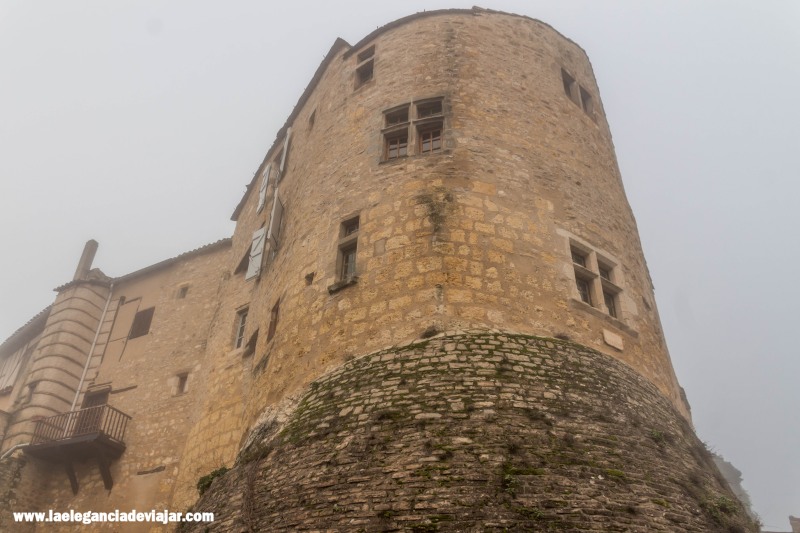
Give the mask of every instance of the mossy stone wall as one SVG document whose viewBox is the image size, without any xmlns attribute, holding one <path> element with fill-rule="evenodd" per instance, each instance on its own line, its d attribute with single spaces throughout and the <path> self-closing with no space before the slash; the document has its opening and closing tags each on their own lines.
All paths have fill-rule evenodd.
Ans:
<svg viewBox="0 0 800 533">
<path fill-rule="evenodd" d="M 600 353 L 566 341 L 503 333 L 474 331 L 445 334 L 418 343 L 382 351 L 352 360 L 311 384 L 284 423 L 267 423 L 257 429 L 232 470 L 215 481 L 194 509 L 216 512 L 216 522 L 199 526 L 194 531 L 311 531 L 756 531 L 723 483 L 707 452 L 686 421 L 652 384 L 622 363 Z"/>
</svg>

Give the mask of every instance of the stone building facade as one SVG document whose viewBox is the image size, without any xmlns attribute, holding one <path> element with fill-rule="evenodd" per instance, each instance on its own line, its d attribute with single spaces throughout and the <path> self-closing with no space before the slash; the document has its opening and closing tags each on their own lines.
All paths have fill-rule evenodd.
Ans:
<svg viewBox="0 0 800 533">
<path fill-rule="evenodd" d="M 475 8 L 421 13 L 385 25 L 352 46 L 337 39 L 274 141 L 233 215 L 236 232 L 228 239 L 117 279 L 108 278 L 84 257 L 73 281 L 59 288 L 55 304 L 0 346 L 0 357 L 20 361 L 4 406 L 3 473 L 8 480 L 5 505 L 103 510 L 158 507 L 212 509 L 219 519 L 197 531 L 390 530 L 430 531 L 575 530 L 663 531 L 754 530 L 691 429 L 689 411 L 669 359 L 633 215 L 626 200 L 607 121 L 586 52 L 546 24 L 529 18 Z M 43 418 L 94 405 L 110 405 L 128 416 L 124 451 L 49 472 L 31 442 Z M 197 480 L 222 466 L 232 468 L 198 501 Z"/>
</svg>

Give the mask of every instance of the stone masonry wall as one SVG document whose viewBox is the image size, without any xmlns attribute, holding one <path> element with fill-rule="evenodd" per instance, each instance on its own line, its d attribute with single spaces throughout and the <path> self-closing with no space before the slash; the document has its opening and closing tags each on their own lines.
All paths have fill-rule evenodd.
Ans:
<svg viewBox="0 0 800 533">
<path fill-rule="evenodd" d="M 654 386 L 624 364 L 588 348 L 564 341 L 494 331 L 455 332 L 357 358 L 311 383 L 295 403 L 287 402 L 285 416 L 263 420 L 231 471 L 216 480 L 194 510 L 216 512 L 216 522 L 197 526 L 189 531 L 552 531 L 757 531 L 724 484 L 707 451 L 686 422 Z"/>
<path fill-rule="evenodd" d="M 232 239 L 231 276 L 221 292 L 220 311 L 208 341 L 215 371 L 203 416 L 191 432 L 176 502 L 190 504 L 193 479 L 231 460 L 240 440 L 265 409 L 302 390 L 325 370 L 351 357 L 415 339 L 426 329 L 499 328 L 546 336 L 562 335 L 628 363 L 648 379 L 688 418 L 664 341 L 635 222 L 625 198 L 609 130 L 589 60 L 580 47 L 544 23 L 528 18 L 476 9 L 426 13 L 383 28 L 351 47 L 332 49 L 315 85 L 286 124 L 292 128 L 286 169 L 277 185 L 273 172 L 263 210 L 257 209 L 262 173 L 258 172 L 235 215 L 237 226 Z M 442 97 L 443 147 L 438 153 L 422 154 L 412 146 L 407 157 L 383 161 L 384 111 L 407 103 L 413 119 L 415 101 Z M 615 278 L 620 284 L 618 319 L 579 300 L 570 253 L 570 238 L 586 244 L 615 262 Z M 268 226 L 276 194 L 286 209 L 279 247 L 258 278 L 246 280 L 244 270 L 254 231 Z M 356 271 L 358 282 L 332 294 L 328 288 L 338 281 L 337 254 L 342 222 L 359 215 Z M 595 100 L 595 113 L 591 117 L 565 95 L 561 69 L 568 70 Z M 243 354 L 232 347 L 236 311 L 248 307 L 247 338 L 259 331 L 253 354 Z M 358 54 L 374 45 L 374 79 L 356 88 L 354 81 Z M 277 166 L 284 138 L 281 132 L 263 161 Z M 273 338 L 267 335 L 276 303 L 280 309 Z"/>
</svg>

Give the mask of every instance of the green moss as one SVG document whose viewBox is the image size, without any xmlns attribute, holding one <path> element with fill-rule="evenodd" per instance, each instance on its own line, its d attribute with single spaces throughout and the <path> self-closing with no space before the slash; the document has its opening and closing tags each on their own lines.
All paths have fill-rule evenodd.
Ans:
<svg viewBox="0 0 800 533">
<path fill-rule="evenodd" d="M 725 496 L 719 495 L 719 496 L 702 501 L 700 505 L 712 519 L 715 522 L 720 525 L 729 525 L 731 517 L 738 514 L 739 508 L 736 502 Z"/>
<path fill-rule="evenodd" d="M 196 485 L 200 495 L 201 497 L 210 487 L 215 479 L 222 476 L 230 470 L 224 466 L 223 466 L 200 478 L 199 479 Z"/>
<path fill-rule="evenodd" d="M 627 478 L 626 474 L 623 471 L 615 469 L 606 469 L 605 472 L 608 477 L 613 479 L 622 480 L 626 480 Z"/>
<path fill-rule="evenodd" d="M 540 509 L 532 507 L 519 506 L 513 507 L 513 511 L 526 517 L 527 518 L 537 520 L 543 518 L 544 514 Z"/>
</svg>

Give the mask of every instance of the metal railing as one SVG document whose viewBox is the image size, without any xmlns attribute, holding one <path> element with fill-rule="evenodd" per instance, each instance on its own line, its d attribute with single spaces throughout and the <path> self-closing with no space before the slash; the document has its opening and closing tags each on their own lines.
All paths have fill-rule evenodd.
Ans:
<svg viewBox="0 0 800 533">
<path fill-rule="evenodd" d="M 102 405 L 64 413 L 39 420 L 37 422 L 32 441 L 32 445 L 58 441 L 95 433 L 100 433 L 112 440 L 123 443 L 124 433 L 130 416 L 108 405 Z"/>
</svg>

